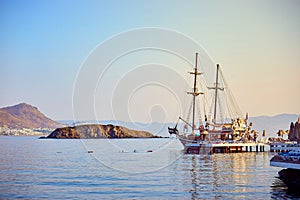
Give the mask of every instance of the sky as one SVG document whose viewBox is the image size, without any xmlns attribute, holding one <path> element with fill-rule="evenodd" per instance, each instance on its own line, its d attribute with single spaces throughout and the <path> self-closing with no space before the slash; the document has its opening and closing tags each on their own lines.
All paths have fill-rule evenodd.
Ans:
<svg viewBox="0 0 300 200">
<path fill-rule="evenodd" d="M 98 81 L 93 87 L 94 98 L 88 102 L 73 100 L 85 94 L 77 94 L 78 80 L 83 72 L 83 67 L 90 58 L 89 56 L 103 44 L 108 44 L 105 54 L 114 53 L 124 46 L 129 46 L 134 41 L 125 39 L 124 33 L 133 30 L 142 30 L 150 27 L 165 30 L 185 36 L 200 45 L 211 59 L 220 64 L 236 100 L 243 113 L 248 112 L 250 116 L 275 115 L 285 113 L 300 114 L 299 100 L 300 72 L 300 1 L 295 0 L 237 1 L 233 0 L 225 1 L 113 1 L 85 1 L 57 0 L 28 1 L 0 0 L 0 107 L 26 102 L 35 106 L 49 117 L 56 120 L 65 120 L 74 118 L 87 119 L 95 117 L 103 120 L 112 118 L 128 121 L 172 121 L 183 105 L 175 94 L 176 86 L 165 87 L 163 77 L 157 76 L 158 72 L 166 77 L 172 70 L 171 77 L 180 82 L 186 68 L 179 68 L 188 62 L 164 52 L 145 50 L 124 56 L 113 63 L 103 79 L 99 78 L 101 74 L 94 74 Z M 123 39 L 120 46 L 106 42 L 120 34 Z M 113 88 L 115 93 L 107 94 L 110 85 L 121 82 Z M 113 101 L 102 101 L 108 94 L 115 97 Z M 147 84 L 138 79 L 149 73 Z M 93 107 L 94 113 L 85 113 L 85 107 Z M 140 93 L 142 85 L 144 89 L 150 88 L 148 94 Z M 125 102 L 121 94 L 127 90 Z M 181 47 L 185 50 L 184 44 L 178 44 L 176 48 Z M 139 32 L 137 40 L 143 37 Z M 115 108 L 112 113 L 108 107 Z M 190 63 L 194 56 L 191 52 Z M 154 36 L 149 36 L 151 43 Z M 152 79 L 155 84 L 149 85 Z M 161 38 L 161 42 L 167 41 Z M 84 81 L 89 82 L 88 77 Z"/>
</svg>

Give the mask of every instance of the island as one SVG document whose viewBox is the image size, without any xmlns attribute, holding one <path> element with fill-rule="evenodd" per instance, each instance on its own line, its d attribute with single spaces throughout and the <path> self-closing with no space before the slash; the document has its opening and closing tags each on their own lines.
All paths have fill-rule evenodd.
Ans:
<svg viewBox="0 0 300 200">
<path fill-rule="evenodd" d="M 104 138 L 156 138 L 160 138 L 160 136 L 156 136 L 151 133 L 144 131 L 133 130 L 120 126 L 118 126 L 110 124 L 105 125 L 99 124 L 88 124 L 84 125 L 81 125 L 69 127 L 58 128 L 54 130 L 51 134 L 46 137 L 42 137 L 45 138 L 66 139 L 83 139 Z"/>
</svg>

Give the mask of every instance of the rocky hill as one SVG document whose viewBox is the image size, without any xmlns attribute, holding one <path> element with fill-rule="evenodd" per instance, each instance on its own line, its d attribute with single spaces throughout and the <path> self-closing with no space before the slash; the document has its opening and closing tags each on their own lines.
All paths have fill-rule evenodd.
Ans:
<svg viewBox="0 0 300 200">
<path fill-rule="evenodd" d="M 299 116 L 297 123 L 296 121 L 294 125 L 293 121 L 290 126 L 290 130 L 288 138 L 290 138 L 288 139 L 292 141 L 296 141 L 300 142 L 300 118 Z"/>
<path fill-rule="evenodd" d="M 110 124 L 106 125 L 96 124 L 91 124 L 89 125 L 79 125 L 74 127 L 70 127 L 58 128 L 51 133 L 47 138 L 68 139 L 77 139 L 82 138 L 80 139 L 91 138 L 154 138 L 158 137 L 150 133 L 145 131 L 141 131 L 133 130 L 120 126 L 115 126 Z"/>
<path fill-rule="evenodd" d="M 63 125 L 50 119 L 43 114 L 35 107 L 25 103 L 20 103 L 20 104 L 8 107 L 0 108 L 0 128 L 1 126 L 5 126 L 13 128 L 55 128 L 60 127 Z"/>
</svg>

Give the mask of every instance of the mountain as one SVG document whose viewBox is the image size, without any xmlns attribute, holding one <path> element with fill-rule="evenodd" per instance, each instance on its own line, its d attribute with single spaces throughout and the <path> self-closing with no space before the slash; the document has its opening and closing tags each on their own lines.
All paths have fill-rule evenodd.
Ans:
<svg viewBox="0 0 300 200">
<path fill-rule="evenodd" d="M 85 124 L 87 125 L 82 125 L 71 127 L 58 128 L 51 133 L 47 138 L 66 139 L 77 139 L 82 138 L 80 139 L 91 138 L 153 138 L 157 137 L 148 132 L 144 131 L 142 131 L 132 130 L 121 126 L 117 126 L 110 124 L 106 125 L 96 124 Z"/>
<path fill-rule="evenodd" d="M 43 114 L 35 107 L 31 105 L 24 103 L 20 103 L 20 104 L 8 107 L 0 108 L 0 127 L 5 126 L 13 128 L 55 128 L 60 127 L 63 125 L 50 119 Z"/>
<path fill-rule="evenodd" d="M 253 129 L 259 131 L 260 133 L 264 130 L 266 130 L 267 136 L 275 137 L 277 132 L 280 130 L 289 130 L 291 122 L 297 121 L 298 115 L 294 114 L 279 114 L 281 115 L 269 116 L 265 116 L 251 117 L 249 118 L 249 122 L 253 122 Z"/>
</svg>

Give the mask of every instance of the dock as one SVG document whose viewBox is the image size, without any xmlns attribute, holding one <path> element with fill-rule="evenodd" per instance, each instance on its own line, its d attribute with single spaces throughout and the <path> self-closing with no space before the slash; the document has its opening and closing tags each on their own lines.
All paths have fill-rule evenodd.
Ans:
<svg viewBox="0 0 300 200">
<path fill-rule="evenodd" d="M 241 142 L 230 143 L 226 142 L 221 142 L 223 143 L 193 143 L 189 144 L 186 148 L 186 153 L 191 154 L 200 154 L 205 153 L 203 154 L 224 153 L 231 153 L 250 152 L 264 152 L 266 148 L 264 148 L 268 145 L 264 143 L 259 143 L 251 142 L 247 143 Z"/>
</svg>

